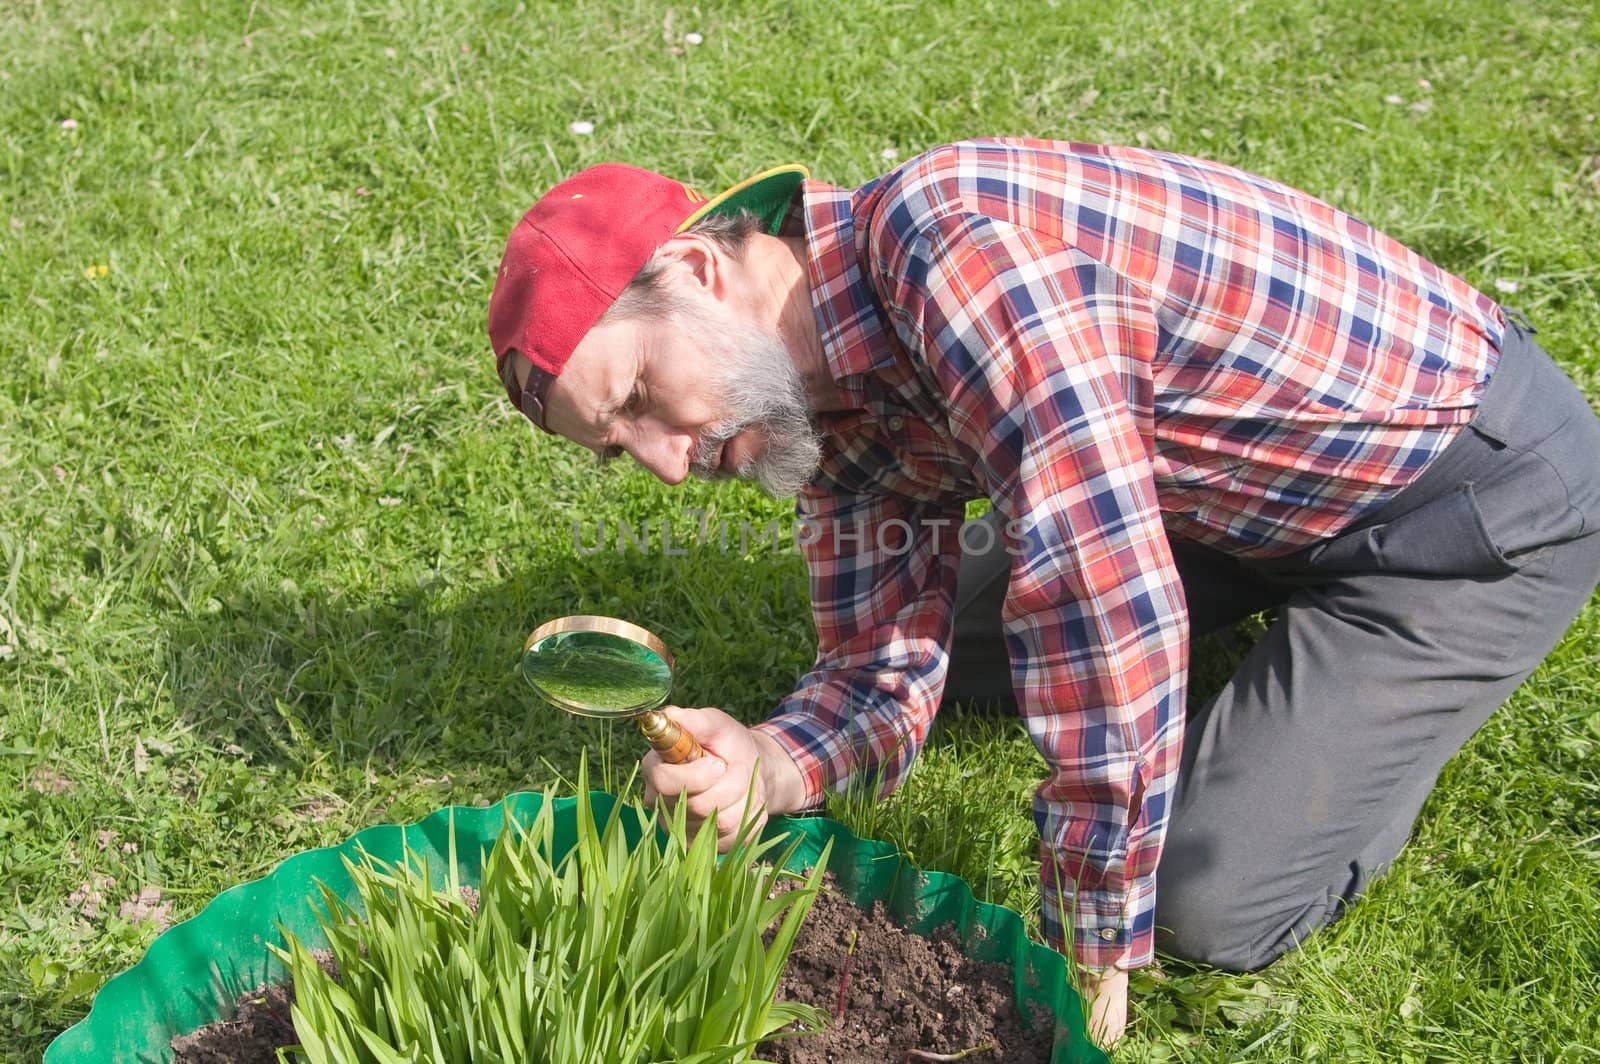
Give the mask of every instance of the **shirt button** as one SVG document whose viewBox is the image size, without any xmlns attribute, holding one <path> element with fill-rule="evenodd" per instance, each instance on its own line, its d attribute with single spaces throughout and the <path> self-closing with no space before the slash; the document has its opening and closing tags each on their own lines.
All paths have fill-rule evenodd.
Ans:
<svg viewBox="0 0 1600 1064">
<path fill-rule="evenodd" d="M 1098 932 L 1100 938 L 1108 942 L 1114 940 L 1117 933 L 1115 929 L 1107 927 Z"/>
<path fill-rule="evenodd" d="M 904 426 L 904 419 L 899 416 L 893 416 L 888 419 L 887 426 L 892 431 L 901 431 Z"/>
</svg>

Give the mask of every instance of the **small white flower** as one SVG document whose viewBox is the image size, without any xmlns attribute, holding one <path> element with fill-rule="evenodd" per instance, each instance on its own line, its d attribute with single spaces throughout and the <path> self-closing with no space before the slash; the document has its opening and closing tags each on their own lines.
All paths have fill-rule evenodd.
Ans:
<svg viewBox="0 0 1600 1064">
<path fill-rule="evenodd" d="M 1418 78 L 1417 83 L 1418 87 L 1425 91 L 1431 91 L 1432 86 L 1430 80 L 1426 78 Z"/>
<path fill-rule="evenodd" d="M 685 34 L 684 41 L 691 46 L 697 46 L 703 43 L 704 39 L 703 35 L 697 32 L 690 32 Z"/>
<path fill-rule="evenodd" d="M 60 125 L 61 129 L 70 131 L 79 128 L 79 124 L 77 120 L 72 118 L 68 118 L 61 121 Z"/>
<path fill-rule="evenodd" d="M 1406 101 L 1402 96 L 1395 94 L 1389 94 L 1384 97 L 1384 102 L 1393 105 L 1403 105 Z"/>
<path fill-rule="evenodd" d="M 391 60 L 397 59 L 398 55 L 397 50 L 392 47 L 387 47 L 384 51 L 385 57 Z"/>
<path fill-rule="evenodd" d="M 569 124 L 569 130 L 573 135 L 585 136 L 593 133 L 595 127 L 592 122 L 584 120 L 577 120 Z"/>
<path fill-rule="evenodd" d="M 390 507 L 402 505 L 402 499 L 395 497 L 391 497 L 385 496 L 378 499 L 379 506 Z"/>
<path fill-rule="evenodd" d="M 1513 294 L 1519 291 L 1520 287 L 1519 283 L 1513 280 L 1501 278 L 1495 281 L 1494 286 L 1497 291 L 1506 294 Z"/>
<path fill-rule="evenodd" d="M 1432 104 L 1430 100 L 1418 100 L 1410 105 L 1411 110 L 1418 113 L 1426 113 L 1432 110 Z"/>
<path fill-rule="evenodd" d="M 899 154 L 897 148 L 893 147 L 885 147 L 880 153 L 880 158 L 884 161 L 888 162 L 896 160 Z"/>
</svg>

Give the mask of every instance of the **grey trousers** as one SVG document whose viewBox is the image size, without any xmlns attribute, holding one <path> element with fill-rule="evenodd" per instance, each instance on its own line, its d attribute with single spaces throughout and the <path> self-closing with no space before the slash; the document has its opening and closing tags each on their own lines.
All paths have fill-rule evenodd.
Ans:
<svg viewBox="0 0 1600 1064">
<path fill-rule="evenodd" d="M 1581 393 L 1519 325 L 1508 332 L 1500 365 L 1470 426 L 1411 485 L 1356 525 L 1293 555 L 1265 562 L 1240 559 L 1190 543 L 1172 542 L 1195 636 L 1272 607 L 1277 617 L 1219 694 L 1189 714 L 1176 797 L 1157 881 L 1158 947 L 1176 957 L 1242 972 L 1264 967 L 1339 915 L 1401 850 L 1441 768 L 1555 646 L 1600 580 L 1600 422 Z M 1009 665 L 1000 620 L 1009 558 L 1000 548 L 962 557 L 946 702 L 1010 699 Z"/>
</svg>

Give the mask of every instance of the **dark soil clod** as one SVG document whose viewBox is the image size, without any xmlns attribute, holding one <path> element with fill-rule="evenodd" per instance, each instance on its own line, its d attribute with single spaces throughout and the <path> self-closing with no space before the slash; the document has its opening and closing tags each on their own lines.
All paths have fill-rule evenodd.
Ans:
<svg viewBox="0 0 1600 1064">
<path fill-rule="evenodd" d="M 1027 1028 L 1015 1005 L 1011 968 L 972 960 L 963 953 L 954 929 L 946 926 L 927 939 L 896 927 L 878 903 L 867 913 L 832 890 L 819 894 L 792 953 L 779 988 L 779 999 L 800 1001 L 837 1016 L 839 999 L 829 1000 L 835 987 L 844 989 L 844 1019 L 813 1035 L 779 1039 L 761 1047 L 757 1056 L 784 1064 L 881 1064 L 899 1062 L 959 1060 L 972 1063 L 1049 1064 L 1052 1039 L 1049 1018 L 1041 1016 L 1037 1031 Z M 838 948 L 855 933 L 854 949 Z"/>
</svg>

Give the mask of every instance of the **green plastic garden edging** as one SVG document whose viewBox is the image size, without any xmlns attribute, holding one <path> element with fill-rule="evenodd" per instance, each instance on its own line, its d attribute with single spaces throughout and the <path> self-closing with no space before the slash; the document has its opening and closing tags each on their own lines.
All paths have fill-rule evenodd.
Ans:
<svg viewBox="0 0 1600 1064">
<path fill-rule="evenodd" d="M 222 892 L 197 915 L 158 936 L 138 964 L 108 981 L 96 994 L 89 1016 L 54 1039 L 44 1057 L 45 1064 L 127 1064 L 171 1061 L 170 1039 L 218 1019 L 247 989 L 285 978 L 283 966 L 266 947 L 280 942 L 279 924 L 314 946 L 324 943 L 313 907 L 317 880 L 350 899 L 355 892 L 341 857 L 355 858 L 361 850 L 388 862 L 401 862 L 407 849 L 426 859 L 438 886 L 444 886 L 453 823 L 458 872 L 462 883 L 477 884 L 484 855 L 493 847 L 508 814 L 530 824 L 545 799 L 538 793 L 517 793 L 492 807 L 446 807 L 412 824 L 378 826 L 361 831 L 341 845 L 302 852 L 283 861 L 267 876 Z M 1027 939 L 1021 918 L 1012 910 L 976 901 L 964 879 L 944 873 L 920 871 L 887 843 L 861 839 L 830 818 L 781 818 L 768 824 L 766 835 L 786 834 L 799 843 L 789 864 L 797 871 L 811 866 L 831 838 L 834 844 L 829 866 L 841 889 L 859 906 L 882 900 L 897 924 L 922 935 L 954 922 L 968 956 L 1013 967 L 1017 1002 L 1025 1014 L 1054 1017 L 1053 1064 L 1109 1064 L 1107 1057 L 1084 1036 L 1080 999 L 1067 984 L 1065 959 L 1057 952 Z M 562 853 L 575 842 L 574 798 L 556 799 L 556 846 Z M 592 796 L 596 818 L 608 818 L 617 801 L 613 796 L 597 792 Z"/>
</svg>

